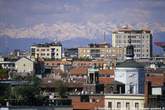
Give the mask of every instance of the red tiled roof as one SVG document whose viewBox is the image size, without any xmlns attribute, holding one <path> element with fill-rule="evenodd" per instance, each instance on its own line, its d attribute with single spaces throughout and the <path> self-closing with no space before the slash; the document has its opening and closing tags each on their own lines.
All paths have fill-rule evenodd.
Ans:
<svg viewBox="0 0 165 110">
<path fill-rule="evenodd" d="M 102 97 L 96 99 L 100 99 L 99 100 L 98 102 L 82 102 L 80 101 L 80 97 L 71 97 L 72 101 L 72 105 L 74 110 L 81 110 L 79 109 L 84 110 L 93 110 L 98 107 L 103 107 L 104 105 L 104 98 Z M 97 97 L 93 97 L 95 100 L 96 98 Z M 92 98 L 91 96 L 90 98 Z"/>
<path fill-rule="evenodd" d="M 115 78 L 105 78 L 101 77 L 103 78 L 99 78 L 99 83 L 104 84 L 111 84 L 114 79 Z"/>
<path fill-rule="evenodd" d="M 102 69 L 104 70 L 100 70 L 99 73 L 100 74 L 109 74 L 114 75 L 114 70 L 110 69 Z"/>
<path fill-rule="evenodd" d="M 84 102 L 82 103 L 72 103 L 73 105 L 73 109 L 77 109 L 86 110 L 95 110 L 93 109 L 97 106 L 96 105 L 95 103 Z"/>
<path fill-rule="evenodd" d="M 50 65 L 48 66 L 52 66 L 62 64 L 71 64 L 71 62 L 69 61 L 61 61 L 51 60 L 49 61 L 44 61 L 44 63 Z"/>
<path fill-rule="evenodd" d="M 84 67 L 74 67 L 76 68 L 72 68 L 69 73 L 72 75 L 83 75 L 88 73 L 88 68 Z"/>
</svg>

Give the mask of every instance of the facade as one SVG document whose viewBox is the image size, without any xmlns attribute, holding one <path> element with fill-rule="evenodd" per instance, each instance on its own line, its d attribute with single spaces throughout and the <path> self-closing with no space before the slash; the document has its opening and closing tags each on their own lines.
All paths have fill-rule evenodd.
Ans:
<svg viewBox="0 0 165 110">
<path fill-rule="evenodd" d="M 103 70 L 99 70 L 99 82 L 100 84 L 104 84 L 104 85 L 112 83 L 112 82 L 114 79 L 115 75 L 114 74 L 114 70 L 112 69 L 101 69 Z"/>
<path fill-rule="evenodd" d="M 145 75 L 144 66 L 139 63 L 135 61 L 134 61 L 133 57 L 134 59 L 134 48 L 132 44 L 131 46 L 131 38 L 129 41 L 129 44 L 126 49 L 126 58 L 128 59 L 123 62 L 116 65 L 115 74 L 115 80 L 125 84 L 125 93 L 128 94 L 143 94 L 144 92 L 144 85 Z"/>
<path fill-rule="evenodd" d="M 38 58 L 53 59 L 61 59 L 62 57 L 62 44 L 60 43 L 56 43 L 54 42 L 52 43 L 39 44 L 33 45 L 31 47 L 31 57 L 34 58 Z"/>
<path fill-rule="evenodd" d="M 98 59 L 102 58 L 107 59 L 113 58 L 117 59 L 116 58 L 120 60 L 122 60 L 124 57 L 124 48 L 112 47 L 111 48 L 109 44 L 89 44 L 89 46 L 88 47 L 84 47 L 78 48 L 78 56 L 79 58 L 83 58 Z"/>
<path fill-rule="evenodd" d="M 116 109 L 114 110 L 118 109 L 121 110 L 119 109 L 128 110 L 138 110 L 142 108 L 144 108 L 144 95 L 139 95 L 141 94 L 135 95 L 125 95 L 121 94 L 123 95 L 119 94 L 107 94 L 106 96 L 105 94 L 104 101 L 104 105 L 105 103 L 104 107 L 108 109 Z"/>
<path fill-rule="evenodd" d="M 113 32 L 112 35 L 112 47 L 126 47 L 128 45 L 128 41 L 130 37 L 132 41 L 132 46 L 133 44 L 135 51 L 134 49 L 135 55 L 135 59 L 146 58 L 151 58 L 152 56 L 152 35 L 150 30 L 134 30 L 127 27 L 125 28 L 119 29 Z"/>
<path fill-rule="evenodd" d="M 69 61 L 53 60 L 46 60 L 48 61 L 44 61 L 44 63 L 45 67 L 51 70 L 51 72 L 55 71 L 56 69 L 60 69 L 61 71 L 65 73 L 69 72 L 70 68 L 72 67 L 72 63 Z"/>
<path fill-rule="evenodd" d="M 147 74 L 145 80 L 145 107 L 154 108 L 160 108 L 165 107 L 165 102 L 164 104 L 165 100 L 165 70 L 163 69 L 158 68 L 156 69 L 149 69 L 147 70 Z"/>
<path fill-rule="evenodd" d="M 16 49 L 10 53 L 10 57 L 17 57 L 15 58 L 20 57 L 29 57 L 30 56 L 30 52 L 28 51 L 23 50 L 25 51 L 23 51 L 19 49 Z"/>
<path fill-rule="evenodd" d="M 86 80 L 87 79 L 88 69 L 89 68 L 83 67 L 75 67 L 71 69 L 70 68 L 69 75 L 70 79 L 73 80 L 84 80 L 82 79 Z"/>
<path fill-rule="evenodd" d="M 78 48 L 65 48 L 64 51 L 65 57 L 68 58 L 78 58 Z"/>
<path fill-rule="evenodd" d="M 72 63 L 73 67 L 91 67 L 95 65 L 95 66 L 104 68 L 104 67 L 109 65 L 109 62 L 105 61 L 73 61 Z"/>
<path fill-rule="evenodd" d="M 29 75 L 34 74 L 34 62 L 31 60 L 25 57 L 21 58 L 15 62 L 15 71 L 16 69 L 17 73 L 21 73 L 19 74 L 25 76 L 29 74 Z"/>
<path fill-rule="evenodd" d="M 0 56 L 0 65 L 3 69 L 14 70 L 15 68 L 15 61 L 13 61 L 6 59 L 5 58 Z"/>
<path fill-rule="evenodd" d="M 47 66 L 54 66 L 54 67 L 62 65 L 70 65 L 72 63 L 70 61 L 66 61 L 58 60 L 46 60 L 45 62 L 44 60 L 44 65 Z"/>
<path fill-rule="evenodd" d="M 134 67 L 135 68 L 131 67 L 133 68 L 129 67 L 117 67 L 115 71 L 115 80 L 125 84 L 125 93 L 128 94 L 140 94 L 138 93 L 143 94 L 144 92 L 144 76 L 145 78 L 144 74 L 145 76 L 144 68 L 140 68 Z"/>
</svg>

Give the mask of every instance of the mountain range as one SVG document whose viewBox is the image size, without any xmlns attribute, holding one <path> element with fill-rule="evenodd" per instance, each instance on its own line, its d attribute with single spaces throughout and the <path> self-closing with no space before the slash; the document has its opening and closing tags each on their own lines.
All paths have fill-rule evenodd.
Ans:
<svg viewBox="0 0 165 110">
<path fill-rule="evenodd" d="M 34 44 L 41 43 L 52 42 L 54 41 L 46 38 L 38 39 L 40 38 L 12 38 L 8 36 L 0 36 L 0 52 L 1 54 L 5 54 L 10 52 L 14 50 L 15 49 L 25 50 L 29 50 L 31 45 Z M 95 43 L 104 42 L 103 37 L 99 37 L 99 36 L 93 39 L 89 39 L 80 37 L 73 38 L 66 40 L 61 41 L 63 45 L 64 48 L 70 48 L 77 47 L 86 46 L 90 43 Z M 165 37 L 163 37 L 165 34 L 165 32 L 161 32 L 157 33 L 153 33 L 153 42 L 158 41 L 164 41 L 165 43 Z M 154 45 L 154 42 L 153 45 L 153 50 L 154 54 L 162 54 L 162 52 L 163 52 L 161 48 Z M 106 42 L 111 43 L 111 36 L 106 36 Z"/>
</svg>

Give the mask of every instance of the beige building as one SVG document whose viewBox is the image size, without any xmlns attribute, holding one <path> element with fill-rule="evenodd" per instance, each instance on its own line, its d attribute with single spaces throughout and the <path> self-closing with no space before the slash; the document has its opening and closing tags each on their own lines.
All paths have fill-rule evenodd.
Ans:
<svg viewBox="0 0 165 110">
<path fill-rule="evenodd" d="M 108 94 L 106 95 L 105 96 L 104 102 L 105 106 L 104 104 L 104 109 L 110 109 L 117 110 L 115 109 L 119 110 L 121 109 L 124 110 L 138 110 L 142 108 L 144 108 L 144 95 L 139 95 L 141 94 L 136 95 L 132 95 L 116 94 Z"/>
<path fill-rule="evenodd" d="M 61 59 L 62 57 L 62 44 L 60 43 L 56 43 L 54 42 L 52 43 L 39 44 L 33 45 L 31 47 L 31 57 L 34 58 L 38 58 L 53 59 Z"/>
<path fill-rule="evenodd" d="M 134 47 L 135 59 L 144 58 L 148 58 L 152 57 L 152 35 L 150 30 L 146 30 L 142 29 L 143 30 L 137 30 L 131 29 L 127 27 L 123 28 L 122 28 L 112 32 L 112 47 L 126 47 L 128 45 L 128 41 L 131 37 L 131 43 Z"/>
<path fill-rule="evenodd" d="M 19 75 L 20 72 L 20 75 L 25 76 L 29 74 L 30 75 L 34 74 L 34 62 L 31 60 L 25 57 L 23 57 L 21 58 L 15 62 L 15 69 Z"/>
<path fill-rule="evenodd" d="M 87 57 L 93 59 L 98 59 L 102 58 L 106 59 L 115 58 L 120 59 L 120 60 L 124 58 L 124 48 L 119 47 L 121 48 L 115 47 L 110 47 L 110 45 L 108 44 L 89 44 L 89 45 L 88 47 L 84 47 L 78 48 L 78 57 L 80 58 Z"/>
</svg>

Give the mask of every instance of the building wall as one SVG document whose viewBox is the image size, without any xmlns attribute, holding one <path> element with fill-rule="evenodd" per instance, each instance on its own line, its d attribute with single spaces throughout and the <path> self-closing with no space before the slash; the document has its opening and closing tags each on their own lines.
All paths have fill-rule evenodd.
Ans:
<svg viewBox="0 0 165 110">
<path fill-rule="evenodd" d="M 144 108 L 144 96 L 142 95 L 105 95 L 105 99 L 103 100 L 105 100 L 105 104 L 104 106 L 105 108 L 118 108 L 119 104 L 116 103 L 120 103 L 120 105 L 121 103 L 120 108 L 124 109 L 128 108 L 127 107 L 130 108 L 129 110 L 131 110 L 135 109 L 135 104 L 137 104 L 138 108 Z M 111 103 L 111 107 L 110 107 L 110 103 Z M 127 105 L 127 106 L 126 108 L 126 103 Z"/>
<path fill-rule="evenodd" d="M 67 65 L 71 65 L 71 62 L 70 61 L 66 61 L 56 60 L 46 60 L 45 62 L 44 60 L 44 65 L 47 66 L 54 66 Z"/>
<path fill-rule="evenodd" d="M 95 110 L 95 109 L 100 107 L 104 107 L 104 96 L 102 95 L 85 95 L 90 98 L 89 99 L 88 101 L 86 100 L 87 101 L 82 100 L 81 95 L 76 95 L 74 96 L 69 96 L 69 98 L 73 100 L 72 101 L 73 110 Z"/>
<path fill-rule="evenodd" d="M 9 61 L 0 61 L 0 65 L 3 69 L 14 70 L 15 68 L 15 62 Z"/>
<path fill-rule="evenodd" d="M 137 68 L 116 68 L 115 71 L 115 80 L 121 82 L 125 84 L 125 90 L 126 94 L 128 94 L 132 93 L 130 90 L 131 90 L 131 87 L 132 85 L 133 94 L 137 94 L 144 93 L 144 79 L 145 75 L 144 77 L 145 74 L 143 69 Z"/>
<path fill-rule="evenodd" d="M 35 58 L 46 58 L 51 59 L 52 58 L 57 59 L 61 59 L 62 57 L 62 47 L 60 46 L 51 46 L 45 47 L 31 46 L 31 56 Z M 52 48 L 54 50 L 52 53 Z M 51 55 L 54 54 L 53 56 Z"/>
<path fill-rule="evenodd" d="M 123 59 L 124 57 L 124 48 L 112 48 L 114 47 L 106 48 L 93 48 L 88 47 L 84 48 L 78 48 L 78 56 L 79 58 L 84 57 L 95 58 L 93 59 L 100 58 L 112 58 Z M 91 52 L 94 51 L 96 52 Z"/>
<path fill-rule="evenodd" d="M 132 43 L 132 44 L 134 47 L 135 58 L 137 59 L 142 58 L 148 58 L 152 57 L 152 35 L 150 31 L 140 30 L 142 31 L 138 30 L 133 30 L 123 31 L 117 30 L 117 31 L 112 33 L 112 46 L 115 47 L 126 47 L 128 44 L 129 37 L 131 37 Z M 138 31 L 140 32 L 135 32 Z"/>
<path fill-rule="evenodd" d="M 105 65 L 110 65 L 108 63 L 110 62 L 102 61 L 73 61 L 73 66 L 76 67 L 91 67 L 95 65 L 98 66 L 102 66 L 103 67 Z"/>
<path fill-rule="evenodd" d="M 34 62 L 29 60 L 30 59 L 23 58 L 19 59 L 19 60 L 15 62 L 15 66 L 18 73 L 30 73 L 34 72 Z"/>
</svg>

